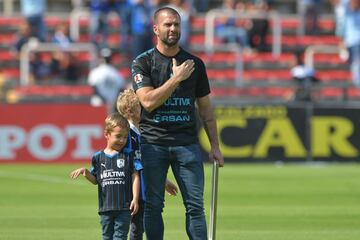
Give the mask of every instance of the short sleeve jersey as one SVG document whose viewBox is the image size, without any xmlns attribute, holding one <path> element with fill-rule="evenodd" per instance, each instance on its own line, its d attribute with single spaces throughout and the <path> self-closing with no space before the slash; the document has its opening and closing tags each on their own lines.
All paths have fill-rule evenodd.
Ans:
<svg viewBox="0 0 360 240">
<path fill-rule="evenodd" d="M 173 57 L 168 57 L 162 54 L 155 48 L 153 48 L 137 57 L 132 64 L 132 75 L 133 87 L 135 91 L 143 87 L 150 87 L 157 88 L 163 85 L 172 75 L 172 58 L 176 59 L 178 65 L 189 59 L 195 60 L 195 69 L 189 78 L 181 82 L 169 98 L 163 104 L 153 111 L 149 112 L 142 108 L 140 125 L 141 137 L 142 143 L 147 143 L 168 146 L 176 146 L 187 145 L 197 143 L 196 118 L 195 102 L 196 98 L 204 97 L 210 93 L 209 83 L 206 72 L 205 66 L 201 59 L 194 56 L 182 49 Z"/>
<path fill-rule="evenodd" d="M 132 174 L 134 170 L 133 158 L 131 154 L 128 154 L 123 151 L 113 155 L 107 155 L 104 151 L 100 151 L 93 155 L 91 172 L 96 178 L 98 185 L 99 214 L 105 212 L 110 211 L 129 210 L 130 205 L 132 198 Z"/>
</svg>

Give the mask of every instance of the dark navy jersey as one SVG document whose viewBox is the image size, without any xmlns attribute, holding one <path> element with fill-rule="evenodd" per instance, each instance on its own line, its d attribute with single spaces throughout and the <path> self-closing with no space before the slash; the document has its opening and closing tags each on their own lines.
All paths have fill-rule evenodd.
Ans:
<svg viewBox="0 0 360 240">
<path fill-rule="evenodd" d="M 195 70 L 188 79 L 182 81 L 165 103 L 153 111 L 149 112 L 142 108 L 140 126 L 142 143 L 146 143 L 170 146 L 189 145 L 197 142 L 195 102 L 196 98 L 204 97 L 210 93 L 210 89 L 205 67 L 201 59 L 194 56 L 182 49 L 173 57 L 168 57 L 162 54 L 155 48 L 153 48 L 137 57 L 132 64 L 132 70 L 133 87 L 135 91 L 143 87 L 152 87 L 157 88 L 163 85 L 172 75 L 172 58 L 176 59 L 178 65 L 189 59 L 195 60 Z"/>
<path fill-rule="evenodd" d="M 108 155 L 102 151 L 97 152 L 92 159 L 92 165 L 91 172 L 96 178 L 98 185 L 99 213 L 110 211 L 129 210 L 130 205 L 132 198 L 132 175 L 134 171 L 133 156 L 127 153 L 125 149 L 121 152 L 112 155 Z"/>
<path fill-rule="evenodd" d="M 127 142 L 127 144 L 125 148 L 129 150 L 134 156 L 134 166 L 135 170 L 139 172 L 140 182 L 140 198 L 141 200 L 145 200 L 145 187 L 143 173 L 143 165 L 141 157 L 140 140 L 140 133 L 136 126 L 131 123 L 130 124 L 129 138 L 132 140 Z"/>
</svg>

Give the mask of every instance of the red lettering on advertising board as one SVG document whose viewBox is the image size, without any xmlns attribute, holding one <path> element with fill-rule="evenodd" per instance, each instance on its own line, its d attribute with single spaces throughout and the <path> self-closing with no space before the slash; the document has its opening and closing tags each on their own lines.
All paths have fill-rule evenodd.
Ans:
<svg viewBox="0 0 360 240">
<path fill-rule="evenodd" d="M 103 123 L 106 116 L 106 107 L 94 107 L 84 104 L 24 104 L 22 105 L 0 105 L 0 162 L 12 162 L 16 163 L 37 162 L 73 162 L 90 161 L 92 156 L 95 152 L 104 148 L 105 144 L 103 133 Z"/>
</svg>

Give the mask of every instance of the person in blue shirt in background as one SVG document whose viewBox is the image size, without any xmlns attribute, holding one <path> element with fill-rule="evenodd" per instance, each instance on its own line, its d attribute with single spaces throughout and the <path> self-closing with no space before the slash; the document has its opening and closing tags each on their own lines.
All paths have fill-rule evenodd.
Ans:
<svg viewBox="0 0 360 240">
<path fill-rule="evenodd" d="M 44 17 L 46 10 L 47 7 L 46 0 L 21 0 L 21 13 L 25 18 L 31 28 L 31 31 L 34 37 L 38 38 L 41 42 L 45 42 L 47 39 L 47 28 L 45 22 Z"/>
<path fill-rule="evenodd" d="M 152 29 L 151 9 L 149 5 L 147 4 L 145 0 L 132 0 L 131 5 L 131 29 L 132 41 L 131 50 L 132 58 L 149 49 L 153 47 L 153 43 L 152 38 L 153 38 Z"/>
<path fill-rule="evenodd" d="M 91 0 L 90 7 L 90 38 L 92 42 L 96 44 L 99 48 L 103 48 L 108 47 L 109 25 L 109 15 L 113 10 L 119 16 L 121 24 L 120 27 L 120 49 L 125 52 L 128 50 L 130 38 L 130 16 L 131 12 L 130 5 L 128 0 Z"/>
<path fill-rule="evenodd" d="M 236 0 L 224 0 L 221 7 L 218 9 L 223 11 L 224 15 L 216 19 L 215 30 L 215 35 L 224 43 L 236 43 L 242 48 L 244 52 L 249 53 L 251 52 L 251 50 L 248 33 L 247 31 L 248 27 L 251 23 L 251 21 L 247 19 L 241 19 L 239 20 L 234 17 L 228 15 L 228 13 L 232 13 L 236 10 L 237 11 L 243 10 L 245 9 L 235 9 L 235 7 L 241 8 L 239 6 L 245 7 L 245 4 L 236 4 Z"/>
<path fill-rule="evenodd" d="M 342 38 L 342 46 L 346 47 L 348 51 L 349 55 L 349 60 L 353 83 L 355 86 L 360 87 L 360 0 L 342 0 L 341 4 L 342 4 L 345 10 L 345 14 L 339 15 L 338 24 L 340 25 L 340 29 L 338 31 L 339 36 Z"/>
<path fill-rule="evenodd" d="M 47 4 L 46 0 L 21 0 L 21 9 L 22 17 L 23 15 L 31 28 L 31 31 L 34 37 L 38 38 L 41 42 L 45 42 L 47 39 L 47 28 L 44 20 L 44 16 L 47 8 Z"/>
</svg>

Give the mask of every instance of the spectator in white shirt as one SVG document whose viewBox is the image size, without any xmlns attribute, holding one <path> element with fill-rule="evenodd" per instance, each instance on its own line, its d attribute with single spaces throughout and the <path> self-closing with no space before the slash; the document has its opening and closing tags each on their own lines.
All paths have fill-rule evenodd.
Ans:
<svg viewBox="0 0 360 240">
<path fill-rule="evenodd" d="M 118 94 L 124 89 L 126 84 L 124 78 L 116 68 L 112 65 L 111 61 L 112 57 L 112 53 L 110 49 L 105 48 L 100 51 L 100 54 L 103 62 L 89 72 L 88 82 L 94 89 L 94 94 L 91 100 L 91 105 L 100 105 L 105 104 L 107 107 L 109 113 L 116 111 L 116 107 L 115 105 L 117 98 Z"/>
</svg>

